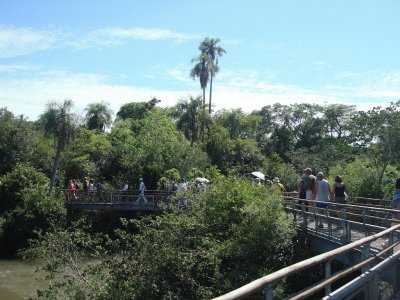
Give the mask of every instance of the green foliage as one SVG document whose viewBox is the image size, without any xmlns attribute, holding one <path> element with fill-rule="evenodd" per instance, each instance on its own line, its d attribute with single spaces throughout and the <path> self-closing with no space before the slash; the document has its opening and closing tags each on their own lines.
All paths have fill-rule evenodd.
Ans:
<svg viewBox="0 0 400 300">
<path fill-rule="evenodd" d="M 230 157 L 230 161 L 232 166 L 230 169 L 232 174 L 246 174 L 259 169 L 263 166 L 264 158 L 261 153 L 259 148 L 257 146 L 256 142 L 251 140 L 242 140 L 233 140 L 232 152 Z"/>
<path fill-rule="evenodd" d="M 49 150 L 46 146 L 46 142 L 42 136 L 42 133 L 36 130 L 33 123 L 28 121 L 21 116 L 17 118 L 5 108 L 0 108 L 0 175 L 3 175 L 11 171 L 14 166 L 18 163 L 33 163 L 39 167 L 48 167 Z"/>
<path fill-rule="evenodd" d="M 49 182 L 48 178 L 42 173 L 38 171 L 32 166 L 28 164 L 17 164 L 12 171 L 1 178 L 2 183 L 0 186 L 0 212 L 4 212 L 15 208 L 19 205 L 24 205 L 23 196 L 25 191 L 30 191 L 48 186 Z"/>
<path fill-rule="evenodd" d="M 297 172 L 291 164 L 286 163 L 275 153 L 269 157 L 265 162 L 263 168 L 266 174 L 269 176 L 271 180 L 275 177 L 280 178 L 280 183 L 282 183 L 287 191 L 297 191 L 297 186 L 301 173 Z"/>
<path fill-rule="evenodd" d="M 221 126 L 217 125 L 213 125 L 210 127 L 210 131 L 207 137 L 205 146 L 209 157 L 210 157 L 212 165 L 215 165 L 219 167 L 223 173 L 226 173 L 229 168 L 231 164 L 231 155 L 233 150 L 232 147 L 233 146 L 229 136 L 229 133 L 227 129 Z"/>
<path fill-rule="evenodd" d="M 164 172 L 164 177 L 168 178 L 167 179 L 176 181 L 181 178 L 181 176 L 178 170 L 174 168 L 171 169 Z"/>
<path fill-rule="evenodd" d="M 104 132 L 105 128 L 110 126 L 112 123 L 112 112 L 111 110 L 106 103 L 102 102 L 98 103 L 92 103 L 88 105 L 85 109 L 86 113 L 86 116 L 85 116 L 87 128 L 90 130 L 97 130 L 101 132 Z"/>
<path fill-rule="evenodd" d="M 154 108 L 161 100 L 157 99 L 158 98 L 154 98 L 146 102 L 132 102 L 125 104 L 122 106 L 117 114 L 117 119 L 121 120 L 132 119 L 141 119 L 145 117 L 147 113 L 153 110 Z"/>
<path fill-rule="evenodd" d="M 0 192 L 2 219 L 0 234 L 1 252 L 10 254 L 21 248 L 26 247 L 29 239 L 36 237 L 35 230 L 46 230 L 54 222 L 61 222 L 65 215 L 64 199 L 57 195 L 48 193 L 48 189 L 49 179 L 30 165 L 22 164 L 18 164 L 13 171 L 2 177 L 2 184 L 0 187 Z"/>
<path fill-rule="evenodd" d="M 396 171 L 392 168 L 388 168 L 383 175 L 383 185 L 379 185 L 379 179 L 381 175 L 379 169 L 375 167 L 373 161 L 367 158 L 358 158 L 352 162 L 345 165 L 338 165 L 331 168 L 330 173 L 330 182 L 334 183 L 334 178 L 337 174 L 342 176 L 348 190 L 348 194 L 352 197 L 382 198 L 382 197 L 391 198 L 394 187 L 393 180 L 396 176 L 395 175 Z"/>
<path fill-rule="evenodd" d="M 188 180 L 192 180 L 192 181 L 197 177 L 204 177 L 204 173 L 200 170 L 197 168 L 194 168 L 190 169 L 187 176 L 188 178 Z"/>
<path fill-rule="evenodd" d="M 79 179 L 85 176 L 92 178 L 96 178 L 103 177 L 110 158 L 110 154 L 112 151 L 112 146 L 106 134 L 97 133 L 90 130 L 81 129 L 75 138 L 74 142 L 64 154 L 64 159 L 62 163 L 62 169 L 64 170 L 66 179 L 76 178 Z"/>
</svg>

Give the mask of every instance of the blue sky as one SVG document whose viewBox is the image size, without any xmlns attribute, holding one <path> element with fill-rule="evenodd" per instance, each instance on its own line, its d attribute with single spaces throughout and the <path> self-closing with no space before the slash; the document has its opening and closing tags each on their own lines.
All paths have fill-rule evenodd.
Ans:
<svg viewBox="0 0 400 300">
<path fill-rule="evenodd" d="M 22 114 L 34 121 L 44 110 L 49 101 L 73 100 L 77 112 L 83 114 L 86 104 L 105 101 L 116 114 L 122 104 L 135 101 L 147 101 L 154 97 L 162 100 L 160 106 L 173 106 L 181 99 L 201 95 L 199 83 L 190 78 L 191 59 L 198 54 L 198 45 L 206 37 L 221 38 L 220 44 L 227 52 L 219 61 L 220 71 L 214 81 L 213 90 L 214 110 L 240 108 L 247 113 L 273 103 L 289 104 L 302 102 L 323 104 L 340 103 L 357 105 L 358 109 L 368 109 L 374 106 L 385 106 L 400 99 L 400 0 L 364 1 L 353 0 L 319 1 L 306 0 L 260 1 L 213 0 L 193 1 L 168 0 L 126 1 L 75 0 L 63 1 L 0 0 L 0 107 L 6 107 L 16 115 Z"/>
</svg>

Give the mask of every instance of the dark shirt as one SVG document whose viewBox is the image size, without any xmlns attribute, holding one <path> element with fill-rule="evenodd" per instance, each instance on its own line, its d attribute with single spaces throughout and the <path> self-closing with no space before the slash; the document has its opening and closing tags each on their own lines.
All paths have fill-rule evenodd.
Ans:
<svg viewBox="0 0 400 300">
<path fill-rule="evenodd" d="M 336 184 L 335 187 L 335 189 L 334 194 L 335 192 L 335 197 L 343 197 L 344 199 L 345 195 L 345 186 L 343 185 L 340 187 L 339 188 Z"/>
</svg>

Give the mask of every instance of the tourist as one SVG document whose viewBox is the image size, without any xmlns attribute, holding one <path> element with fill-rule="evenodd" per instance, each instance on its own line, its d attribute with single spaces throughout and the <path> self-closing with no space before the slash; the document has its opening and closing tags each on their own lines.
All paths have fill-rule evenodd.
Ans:
<svg viewBox="0 0 400 300">
<path fill-rule="evenodd" d="M 82 181 L 83 188 L 85 196 L 86 195 L 88 195 L 89 183 L 89 181 L 87 177 L 84 177 Z"/>
<path fill-rule="evenodd" d="M 315 188 L 316 179 L 315 176 L 312 175 L 312 171 L 311 168 L 306 168 L 301 178 L 301 179 L 303 186 L 304 191 L 305 189 L 305 194 L 306 200 L 313 200 L 313 195 Z M 306 201 L 306 205 L 308 205 L 308 201 Z"/>
<path fill-rule="evenodd" d="M 97 196 L 98 200 L 104 201 L 103 194 L 104 187 L 103 186 L 100 180 L 98 180 L 96 184 L 96 186 Z"/>
<path fill-rule="evenodd" d="M 257 187 L 261 187 L 262 186 L 261 181 L 261 179 L 259 178 L 255 178 L 255 186 Z"/>
<path fill-rule="evenodd" d="M 128 182 L 125 182 L 123 187 L 121 191 L 126 192 L 130 189 L 129 188 Z"/>
<path fill-rule="evenodd" d="M 332 190 L 331 188 L 334 198 L 334 202 L 341 204 L 345 204 L 346 200 L 346 192 L 347 194 L 346 185 L 343 183 L 341 175 L 340 177 L 338 174 L 335 178 L 335 181 L 333 185 L 332 186 Z"/>
<path fill-rule="evenodd" d="M 315 187 L 315 191 L 313 197 L 313 199 L 318 201 L 315 206 L 322 209 L 326 209 L 329 207 L 328 203 L 330 199 L 331 194 L 331 188 L 329 183 L 325 178 L 324 180 L 324 175 L 322 172 L 318 172 L 316 179 L 317 177 L 317 179 Z M 319 226 L 321 228 L 323 228 L 323 224 L 321 219 Z"/>
<path fill-rule="evenodd" d="M 94 189 L 94 183 L 93 179 L 90 179 L 89 181 L 88 192 L 89 198 L 92 202 L 94 199 L 93 200 Z"/>
<path fill-rule="evenodd" d="M 146 192 L 146 187 L 144 183 L 142 178 L 140 178 L 139 181 L 139 195 L 136 201 L 136 203 L 139 203 L 141 199 L 142 199 L 144 203 L 148 203 L 148 201 L 144 194 L 145 190 Z"/>
<path fill-rule="evenodd" d="M 77 198 L 76 193 L 77 189 L 75 185 L 73 180 L 71 180 L 73 179 L 69 180 L 68 189 L 71 196 L 72 194 L 73 199 L 76 200 Z"/>
<path fill-rule="evenodd" d="M 179 180 L 177 187 L 177 193 L 181 193 L 183 194 L 179 194 L 179 198 L 178 205 L 179 208 L 187 208 L 188 204 L 187 199 L 187 195 L 185 195 L 185 193 L 187 190 L 187 185 L 184 179 L 183 178 Z"/>
<path fill-rule="evenodd" d="M 398 177 L 395 182 L 395 191 L 393 197 L 392 205 L 393 209 L 400 210 L 400 177 Z M 394 217 L 398 220 L 400 220 L 400 213 L 396 213 Z"/>
<path fill-rule="evenodd" d="M 280 179 L 277 177 L 276 176 L 273 180 L 273 184 L 278 186 L 281 192 L 283 193 L 285 192 L 285 188 L 283 184 L 280 183 Z"/>
<path fill-rule="evenodd" d="M 299 204 L 301 209 L 303 209 L 303 205 L 306 212 L 307 210 L 308 212 L 308 201 L 306 201 L 306 193 L 305 184 L 303 180 L 303 176 L 305 176 L 305 174 L 304 172 L 299 182 L 298 183 L 298 198 L 302 200 L 299 200 L 298 203 Z"/>
</svg>

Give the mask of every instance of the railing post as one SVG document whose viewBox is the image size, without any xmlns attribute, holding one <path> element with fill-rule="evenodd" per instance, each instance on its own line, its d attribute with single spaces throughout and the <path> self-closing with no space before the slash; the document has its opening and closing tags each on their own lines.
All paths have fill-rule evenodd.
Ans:
<svg viewBox="0 0 400 300">
<path fill-rule="evenodd" d="M 369 258 L 370 252 L 370 243 L 364 244 L 361 250 L 361 257 L 362 261 L 363 261 Z M 368 264 L 361 269 L 362 274 L 368 271 L 370 267 L 369 266 Z"/>
<path fill-rule="evenodd" d="M 317 211 L 316 204 L 314 201 L 314 208 L 313 212 L 314 216 L 315 230 L 316 232 L 318 228 L 318 220 Z"/>
<path fill-rule="evenodd" d="M 400 269 L 399 265 L 400 266 L 399 260 L 397 260 L 393 266 L 392 277 L 393 275 L 393 296 L 398 298 L 399 297 L 400 281 L 400 277 L 399 275 Z"/>
<path fill-rule="evenodd" d="M 305 233 L 307 230 L 307 216 L 308 218 L 306 211 L 305 205 L 305 201 L 302 201 L 302 216 L 303 220 L 302 225 L 302 229 Z"/>
<path fill-rule="evenodd" d="M 372 275 L 372 276 L 368 283 L 368 300 L 372 300 L 379 299 L 378 279 L 378 275 L 375 271 Z"/>
<path fill-rule="evenodd" d="M 275 287 L 272 284 L 268 285 L 265 289 L 265 300 L 273 300 L 273 287 Z"/>
<path fill-rule="evenodd" d="M 293 197 L 291 198 L 292 202 L 291 200 L 291 205 L 294 221 L 297 221 L 297 211 L 298 207 L 296 205 L 296 201 L 295 197 Z M 302 210 L 302 207 L 301 208 Z"/>
<path fill-rule="evenodd" d="M 385 216 L 385 224 L 386 228 L 387 228 L 391 227 L 391 223 L 389 219 L 390 215 L 390 213 L 386 213 Z"/>
<path fill-rule="evenodd" d="M 366 210 L 364 208 L 362 213 L 363 221 L 363 227 L 365 236 L 369 236 L 368 235 L 366 224 L 367 218 Z"/>
<path fill-rule="evenodd" d="M 331 260 L 328 260 L 325 264 L 325 279 L 327 279 L 331 277 Z M 325 287 L 325 295 L 329 295 L 331 292 L 331 285 L 329 285 Z"/>
<path fill-rule="evenodd" d="M 351 236 L 350 225 L 348 221 L 347 223 L 346 216 L 346 210 L 344 207 L 341 212 L 341 216 L 342 222 L 343 231 L 341 239 L 342 239 L 342 244 L 346 244 L 350 242 L 351 240 Z"/>
</svg>

